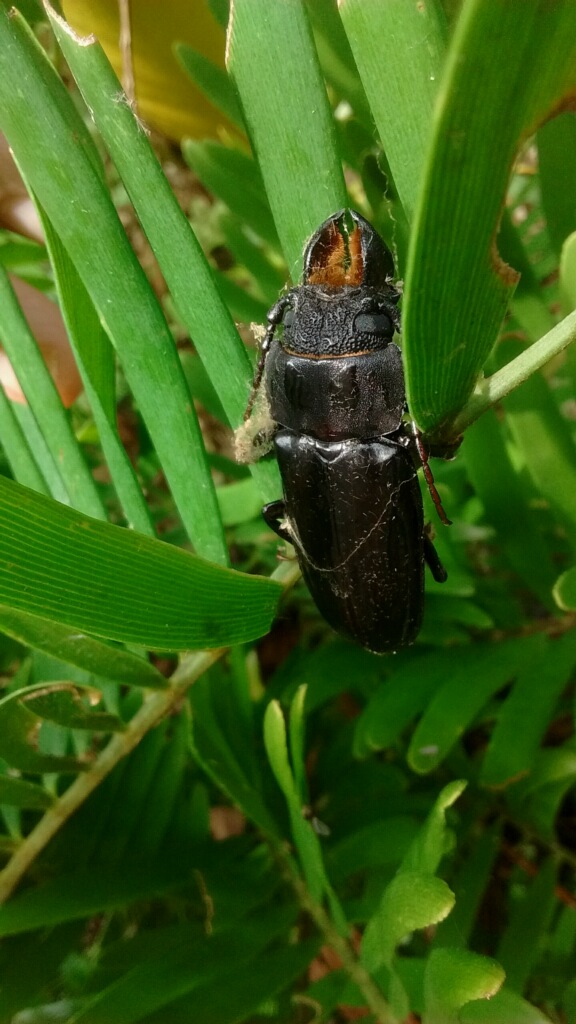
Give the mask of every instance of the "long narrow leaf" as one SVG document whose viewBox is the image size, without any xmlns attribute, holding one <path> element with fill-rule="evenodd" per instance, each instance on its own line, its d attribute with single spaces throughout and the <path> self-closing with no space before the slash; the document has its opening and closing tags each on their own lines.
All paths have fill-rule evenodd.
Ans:
<svg viewBox="0 0 576 1024">
<path fill-rule="evenodd" d="M 411 409 L 423 429 L 431 430 L 454 415 L 469 395 L 498 332 L 517 275 L 499 259 L 496 249 L 496 234 L 510 168 L 519 145 L 554 108 L 567 103 L 575 88 L 576 24 L 572 0 L 562 0 L 552 6 L 542 0 L 528 0 L 524 3 L 496 4 L 491 0 L 466 0 L 457 26 L 439 95 L 426 171 L 415 221 L 407 271 L 404 324 L 408 395 Z M 537 67 L 538 74 L 527 73 Z"/>
<path fill-rule="evenodd" d="M 0 267 L 0 339 L 9 357 L 38 424 L 48 444 L 72 503 L 82 511 L 99 518 L 106 518 L 105 510 L 52 379 L 21 310 L 5 271 Z"/>
<path fill-rule="evenodd" d="M 403 0 L 388 0 L 382 4 L 368 4 L 360 0 L 341 0 L 340 13 L 373 114 L 406 218 L 411 222 L 421 183 L 434 103 L 441 75 L 447 34 L 444 11 L 438 0 L 423 4 L 407 3 Z M 383 60 L 383 40 L 387 59 Z"/>
<path fill-rule="evenodd" d="M 90 672 L 125 684 L 155 688 L 164 688 L 167 684 L 163 676 L 147 661 L 121 648 L 108 645 L 91 637 L 41 617 L 0 605 L 0 630 L 36 650 L 42 651 L 52 657 Z"/>
<path fill-rule="evenodd" d="M 48 219 L 40 208 L 41 216 L 61 304 L 61 308 L 78 367 L 98 430 L 103 452 L 122 507 L 130 526 L 142 533 L 154 536 L 151 517 L 128 456 L 118 434 L 114 388 L 115 367 L 112 349 L 89 296 L 73 264 Z"/>
<path fill-rule="evenodd" d="M 241 642 L 264 634 L 270 625 L 282 587 L 270 580 L 243 575 L 207 562 L 164 543 L 89 518 L 0 477 L 0 603 L 99 636 L 163 650 L 221 646 Z"/>
<path fill-rule="evenodd" d="M 28 180 L 70 255 L 117 350 L 130 385 L 153 440 L 184 523 L 199 552 L 218 561 L 226 561 L 226 552 L 213 485 L 206 463 L 200 431 L 173 340 L 160 307 L 131 248 L 97 167 L 97 154 L 69 94 L 20 17 L 1 8 L 0 13 L 0 123 Z"/>
<path fill-rule="evenodd" d="M 301 0 L 293 0 L 289 3 L 271 3 L 267 0 L 233 0 L 228 30 L 227 63 L 239 91 L 246 122 L 259 163 L 285 257 L 293 279 L 300 277 L 301 254 L 306 239 L 327 217 L 346 205 L 346 190 L 336 148 L 335 131 L 310 27 Z M 288 90 L 282 69 L 289 70 L 290 86 Z M 253 56 L 258 53 L 258 74 L 254 73 Z"/>
<path fill-rule="evenodd" d="M 16 479 L 24 485 L 33 488 L 41 493 L 48 494 L 48 487 L 15 414 L 12 404 L 6 395 L 4 389 L 0 386 L 0 438 L 4 452 Z"/>
<path fill-rule="evenodd" d="M 103 51 L 94 40 L 79 40 L 62 20 L 49 9 L 52 26 L 81 91 L 119 172 L 163 273 L 180 316 L 187 327 L 208 374 L 217 391 L 230 423 L 235 427 L 242 422 L 252 373 L 252 365 L 230 315 L 218 292 L 212 272 L 147 139 L 127 102 L 118 102 L 120 85 Z M 263 489 L 269 491 L 278 485 L 274 464 L 254 464 L 252 470 Z"/>
</svg>

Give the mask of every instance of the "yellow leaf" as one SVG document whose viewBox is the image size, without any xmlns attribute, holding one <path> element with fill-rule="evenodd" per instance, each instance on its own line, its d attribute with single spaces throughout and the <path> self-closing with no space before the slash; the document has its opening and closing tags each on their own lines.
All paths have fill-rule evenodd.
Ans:
<svg viewBox="0 0 576 1024">
<path fill-rule="evenodd" d="M 162 4 L 132 0 L 130 7 L 133 67 L 138 114 L 146 124 L 179 141 L 183 136 L 210 137 L 237 136 L 237 131 L 194 85 L 179 65 L 173 51 L 173 43 L 185 42 L 224 69 L 225 34 L 211 13 L 205 0 L 163 0 Z M 119 0 L 63 0 L 64 15 L 79 35 L 96 35 L 118 75 L 122 78 L 122 65 L 119 41 Z"/>
</svg>

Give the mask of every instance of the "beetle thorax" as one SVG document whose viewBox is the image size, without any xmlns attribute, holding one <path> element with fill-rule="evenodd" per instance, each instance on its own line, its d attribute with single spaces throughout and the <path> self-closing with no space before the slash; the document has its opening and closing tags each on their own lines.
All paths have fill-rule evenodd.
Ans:
<svg viewBox="0 0 576 1024">
<path fill-rule="evenodd" d="M 388 296 L 383 291 L 361 287 L 341 287 L 332 289 L 317 285 L 303 285 L 294 290 L 289 309 L 284 316 L 284 333 L 280 343 L 286 351 L 311 358 L 331 358 L 376 351 L 385 347 L 391 341 L 394 331 L 394 308 Z"/>
</svg>

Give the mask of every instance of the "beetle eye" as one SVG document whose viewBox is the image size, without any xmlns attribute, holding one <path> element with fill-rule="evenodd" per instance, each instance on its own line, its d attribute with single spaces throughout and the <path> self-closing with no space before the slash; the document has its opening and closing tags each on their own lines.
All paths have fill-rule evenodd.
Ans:
<svg viewBox="0 0 576 1024">
<path fill-rule="evenodd" d="M 282 321 L 284 328 L 289 327 L 293 324 L 294 318 L 294 311 L 292 307 L 289 307 L 285 312 Z"/>
<path fill-rule="evenodd" d="M 389 317 L 383 313 L 368 313 L 364 312 L 358 314 L 354 320 L 354 330 L 360 333 L 383 335 L 392 335 L 393 331 L 393 326 Z"/>
</svg>

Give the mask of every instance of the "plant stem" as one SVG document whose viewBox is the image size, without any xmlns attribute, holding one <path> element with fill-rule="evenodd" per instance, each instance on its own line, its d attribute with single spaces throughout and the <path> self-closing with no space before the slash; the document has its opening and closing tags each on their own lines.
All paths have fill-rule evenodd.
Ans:
<svg viewBox="0 0 576 1024">
<path fill-rule="evenodd" d="M 480 381 L 470 399 L 449 427 L 449 432 L 452 437 L 458 437 L 491 406 L 497 403 L 576 339 L 576 311 L 573 311 L 547 333 L 504 367 L 489 377 Z"/>
<path fill-rule="evenodd" d="M 140 709 L 131 720 L 123 733 L 116 734 L 98 756 L 90 769 L 77 777 L 67 790 L 43 816 L 35 827 L 23 841 L 0 874 L 0 905 L 8 899 L 30 866 L 62 826 L 121 760 L 134 749 L 147 732 L 161 721 L 180 701 L 190 686 L 215 662 L 225 654 L 228 648 L 220 648 L 214 650 L 198 652 L 185 656 L 171 678 L 171 688 L 149 694 Z"/>
<path fill-rule="evenodd" d="M 369 1008 L 375 1016 L 376 1024 L 398 1024 L 397 1020 L 380 990 L 369 973 L 361 963 L 348 939 L 341 934 L 323 907 L 312 898 L 308 888 L 293 866 L 284 848 L 276 842 L 270 840 L 276 859 L 280 862 L 283 873 L 294 890 L 301 906 L 310 916 L 330 947 L 336 952 L 341 961 L 343 968 L 362 993 Z"/>
</svg>

